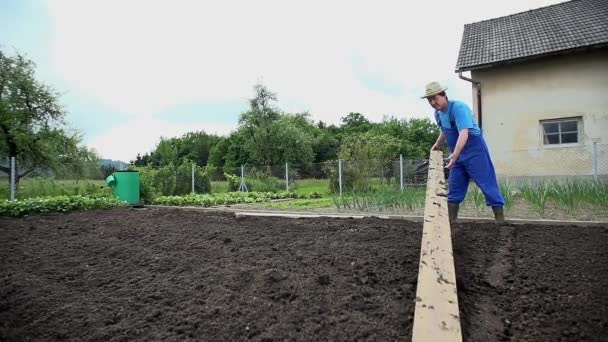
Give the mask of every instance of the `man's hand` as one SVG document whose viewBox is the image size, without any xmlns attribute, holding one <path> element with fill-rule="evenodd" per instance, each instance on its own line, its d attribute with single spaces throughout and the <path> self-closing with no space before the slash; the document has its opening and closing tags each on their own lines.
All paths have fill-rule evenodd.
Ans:
<svg viewBox="0 0 608 342">
<path fill-rule="evenodd" d="M 449 155 L 447 159 L 449 159 L 450 160 L 446 167 L 449 169 L 455 164 L 458 158 L 458 155 L 456 155 L 453 153 Z"/>
<path fill-rule="evenodd" d="M 459 131 L 459 136 L 457 140 L 456 145 L 452 154 L 450 154 L 448 158 L 450 159 L 450 161 L 446 167 L 449 169 L 454 166 L 458 159 L 463 149 L 467 142 L 469 133 L 467 128 L 466 128 Z"/>
<path fill-rule="evenodd" d="M 445 144 L 445 136 L 443 132 L 441 132 L 434 145 L 432 146 L 431 151 L 437 150 L 441 150 L 442 149 L 444 144 Z"/>
</svg>

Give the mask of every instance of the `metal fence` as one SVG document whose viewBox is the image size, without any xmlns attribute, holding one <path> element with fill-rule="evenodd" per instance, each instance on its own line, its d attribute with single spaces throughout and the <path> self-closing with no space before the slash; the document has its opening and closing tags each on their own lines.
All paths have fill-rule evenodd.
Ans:
<svg viewBox="0 0 608 342">
<path fill-rule="evenodd" d="M 497 175 L 502 179 L 509 179 L 515 183 L 537 181 L 571 179 L 590 179 L 599 180 L 608 178 L 608 144 L 594 144 L 563 147 L 549 147 L 510 151 L 493 151 L 492 155 Z"/>
<path fill-rule="evenodd" d="M 347 192 L 360 192 L 373 191 L 380 188 L 401 190 L 414 186 L 418 187 L 427 185 L 428 160 L 401 158 L 394 160 L 333 160 L 322 163 L 266 165 L 243 165 L 239 167 L 207 167 L 193 166 L 175 173 L 177 177 L 172 187 L 181 189 L 180 193 L 189 192 L 269 191 L 293 191 L 341 194 Z M 514 186 L 523 182 L 568 179 L 608 180 L 608 144 L 595 143 L 591 145 L 553 148 L 541 148 L 512 151 L 491 151 L 497 175 L 502 180 L 510 180 Z M 0 180 L 7 195 L 3 198 L 15 199 L 14 179 L 15 170 Z M 210 188 L 200 187 L 201 173 L 209 180 Z M 165 192 L 170 193 L 171 184 L 159 184 L 159 188 L 166 187 L 170 189 Z M 103 186 L 103 182 L 98 180 L 90 186 Z M 8 159 L 3 165 L 11 165 L 12 161 Z M 10 183 L 9 189 L 4 187 Z"/>
<path fill-rule="evenodd" d="M 415 185 L 425 185 L 428 171 L 428 160 L 414 160 L 401 158 L 397 160 L 334 160 L 323 163 L 317 163 L 297 165 L 291 164 L 264 166 L 252 166 L 246 165 L 236 168 L 223 167 L 207 168 L 206 171 L 213 185 L 224 182 L 228 191 L 290 191 L 303 188 L 308 189 L 312 192 L 329 192 L 339 194 L 346 192 L 363 192 L 381 188 L 403 189 L 405 187 Z"/>
<path fill-rule="evenodd" d="M 256 180 L 274 179 L 266 184 L 274 182 L 276 190 L 291 190 L 314 180 L 326 180 L 327 190 L 334 193 L 370 191 L 379 187 L 391 187 L 399 190 L 409 186 L 425 186 L 427 181 L 428 160 L 415 160 L 402 158 L 398 160 L 343 160 L 329 161 L 322 164 L 258 166 L 243 166 L 239 168 L 215 168 L 212 174 L 217 175 L 210 180 L 215 181 L 226 180 L 224 174 L 238 175 L 240 184 L 252 184 L 245 189 L 243 186 L 240 190 L 255 191 Z M 498 179 L 508 180 L 515 186 L 520 183 L 541 181 L 574 179 L 585 180 L 608 180 L 608 145 L 595 144 L 584 146 L 573 146 L 567 147 L 493 152 L 492 157 Z M 233 186 L 232 190 L 239 190 Z"/>
</svg>

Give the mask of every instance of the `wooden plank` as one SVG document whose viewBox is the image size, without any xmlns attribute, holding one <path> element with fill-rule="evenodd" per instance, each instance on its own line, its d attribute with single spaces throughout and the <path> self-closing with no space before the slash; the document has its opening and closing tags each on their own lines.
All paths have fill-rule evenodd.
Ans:
<svg viewBox="0 0 608 342">
<path fill-rule="evenodd" d="M 429 170 L 425 203 L 423 228 L 415 310 L 412 340 L 416 342 L 423 341 L 441 341 L 445 342 L 462 341 L 458 302 L 450 227 L 447 206 L 447 195 L 443 167 L 443 155 L 441 151 L 432 151 L 430 155 Z"/>
</svg>

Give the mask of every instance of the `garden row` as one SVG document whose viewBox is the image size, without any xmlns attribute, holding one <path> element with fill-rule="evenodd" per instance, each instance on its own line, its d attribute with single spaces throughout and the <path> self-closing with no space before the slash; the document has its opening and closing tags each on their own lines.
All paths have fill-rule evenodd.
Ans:
<svg viewBox="0 0 608 342">
<path fill-rule="evenodd" d="M 248 187 L 249 193 L 237 193 L 240 178 L 230 175 L 224 185 L 224 192 L 189 195 L 191 184 L 185 185 L 178 196 L 174 191 L 159 191 L 176 185 L 176 173 L 172 173 L 173 177 L 168 186 L 155 181 L 164 177 L 162 173 L 153 174 L 144 172 L 141 175 L 141 197 L 144 204 L 207 206 L 226 204 L 267 202 L 272 199 L 285 198 L 324 198 L 322 205 L 326 208 L 329 206 L 339 210 L 376 211 L 396 211 L 406 214 L 418 214 L 424 206 L 425 185 L 404 187 L 403 192 L 397 185 L 383 185 L 377 180 L 372 179 L 368 191 L 333 193 L 329 189 L 330 180 L 302 180 L 290 185 L 290 192 L 278 191 L 285 184 L 274 184 L 279 181 L 274 178 L 251 178 Z M 570 180 L 515 184 L 507 181 L 501 182 L 501 191 L 506 201 L 506 207 L 513 212 L 519 212 L 521 206 L 530 216 L 539 217 L 552 216 L 556 210 L 566 216 L 571 216 L 578 211 L 599 211 L 608 209 L 608 182 L 598 182 L 582 180 Z M 63 211 L 105 207 L 112 203 L 121 204 L 111 199 L 111 189 L 100 181 L 82 181 L 78 182 L 58 181 L 50 179 L 30 179 L 21 181 L 19 201 L 12 204 L 0 201 L 0 214 L 14 216 L 42 212 Z M 464 205 L 473 213 L 486 210 L 485 195 L 472 183 Z M 314 210 L 318 201 L 309 201 L 305 207 L 299 208 Z M 162 195 L 169 192 L 173 195 Z"/>
<path fill-rule="evenodd" d="M 549 204 L 553 205 L 567 213 L 583 207 L 608 208 L 608 182 L 578 181 L 544 182 L 535 184 L 525 183 L 517 187 L 509 182 L 501 182 L 500 186 L 505 202 L 505 206 L 509 208 L 518 201 L 524 201 L 541 216 L 545 216 L 545 210 Z M 409 209 L 423 208 L 425 197 L 425 186 L 409 186 L 403 190 L 387 187 L 366 192 L 348 193 L 340 197 L 334 197 L 334 203 L 337 209 L 354 209 L 358 210 L 379 209 L 384 209 L 388 210 L 396 208 Z M 471 184 L 465 203 L 479 210 L 486 208 L 485 196 L 475 184 Z"/>
<path fill-rule="evenodd" d="M 11 202 L 6 200 L 0 202 L 0 216 L 14 216 L 16 217 L 41 213 L 58 212 L 65 212 L 79 210 L 105 209 L 127 205 L 112 196 L 103 196 L 95 195 L 91 196 L 73 195 L 71 196 L 60 196 L 25 199 Z M 264 193 L 258 192 L 230 192 L 232 193 L 210 194 L 194 194 L 183 196 L 162 196 L 154 199 L 151 204 L 182 206 L 202 206 L 206 207 L 218 205 L 229 205 L 239 203 L 249 203 L 266 202 L 277 199 L 300 198 L 315 198 L 321 195 L 312 193 L 314 194 L 303 195 L 292 192 L 282 192 L 276 193 L 268 192 Z"/>
</svg>

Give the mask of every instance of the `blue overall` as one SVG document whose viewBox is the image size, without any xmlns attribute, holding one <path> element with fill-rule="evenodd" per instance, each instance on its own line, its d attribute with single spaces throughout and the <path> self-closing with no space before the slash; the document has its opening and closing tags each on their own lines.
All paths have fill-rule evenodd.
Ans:
<svg viewBox="0 0 608 342">
<path fill-rule="evenodd" d="M 487 205 L 493 207 L 500 207 L 504 206 L 504 199 L 500 191 L 494 169 L 485 140 L 480 130 L 479 135 L 469 134 L 467 141 L 459 157 L 450 170 L 449 174 L 448 203 L 461 203 L 465 198 L 471 178 L 475 182 L 485 196 Z M 459 132 L 452 109 L 454 103 L 450 101 L 448 110 L 449 122 L 449 126 L 442 125 L 438 111 L 435 112 L 435 118 L 438 124 L 445 136 L 450 152 L 453 153 L 459 136 Z"/>
</svg>

